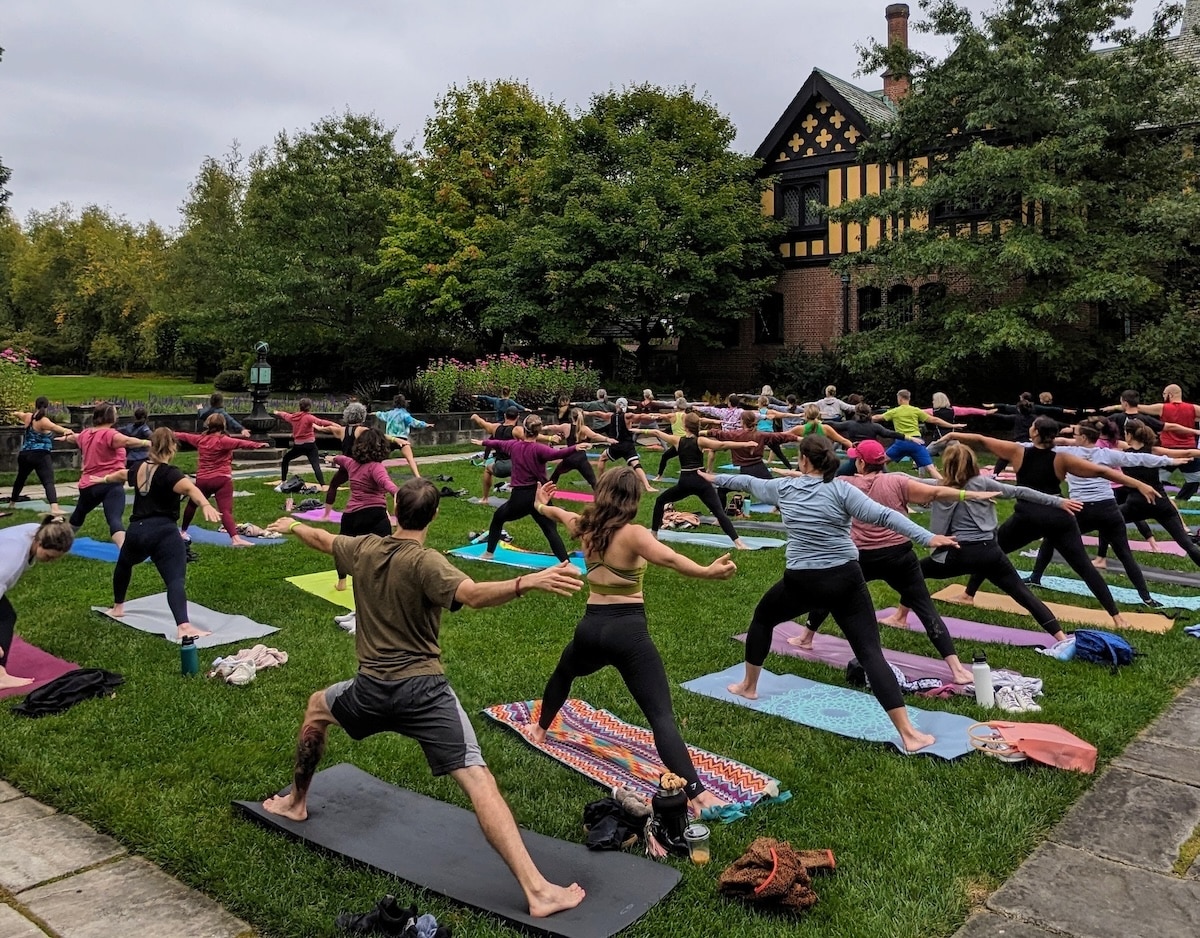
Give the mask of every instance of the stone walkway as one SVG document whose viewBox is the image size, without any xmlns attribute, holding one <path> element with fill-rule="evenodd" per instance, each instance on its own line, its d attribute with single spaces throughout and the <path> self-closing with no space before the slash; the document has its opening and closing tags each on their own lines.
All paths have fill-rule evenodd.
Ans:
<svg viewBox="0 0 1200 938">
<path fill-rule="evenodd" d="M 70 816 L 61 814 L 0 781 L 0 930 L 0 938 L 244 938 L 253 938 L 254 930 L 205 896 L 183 885 L 144 859 L 130 856 L 121 845 Z"/>
<path fill-rule="evenodd" d="M 955 938 L 1062 938 L 1123 938 L 1150 936 L 1157 938 L 1196 938 L 1200 933 L 1200 859 L 1181 876 L 1173 872 L 1181 847 L 1200 826 L 1200 682 L 1195 682 L 1107 768 L 1104 774 L 1015 873 L 956 934 Z"/>
</svg>

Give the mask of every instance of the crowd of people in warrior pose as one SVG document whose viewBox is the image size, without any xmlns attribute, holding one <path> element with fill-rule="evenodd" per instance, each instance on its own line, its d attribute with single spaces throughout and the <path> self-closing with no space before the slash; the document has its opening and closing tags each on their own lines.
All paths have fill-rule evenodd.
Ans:
<svg viewBox="0 0 1200 938">
<path fill-rule="evenodd" d="M 1156 521 L 1199 567 L 1200 551 L 1162 484 L 1173 470 L 1184 474 L 1181 502 L 1200 489 L 1199 409 L 1170 384 L 1160 404 L 1144 405 L 1133 392 L 1094 416 L 1072 414 L 1024 394 L 1014 406 L 954 407 L 943 393 L 922 410 L 901 390 L 893 407 L 878 413 L 855 395 L 843 401 L 830 386 L 820 400 L 730 395 L 721 407 L 689 401 L 681 392 L 662 402 L 648 389 L 634 406 L 601 390 L 591 402 L 558 401 L 547 422 L 512 399 L 509 388 L 488 399 L 496 420 L 473 414 L 485 453 L 483 502 L 498 480 L 506 480 L 510 496 L 493 514 L 483 558 L 492 559 L 505 524 L 530 516 L 560 564 L 502 581 L 477 583 L 424 543 L 441 497 L 435 484 L 421 478 L 408 435 L 429 425 L 412 417 L 402 396 L 369 427 L 366 407 L 352 401 L 339 424 L 316 417 L 307 398 L 295 412 L 275 412 L 293 427 L 293 443 L 280 464 L 283 479 L 293 458 L 304 455 L 323 479 L 316 432 L 330 433 L 338 447 L 323 516 L 330 517 L 340 485 L 350 489 L 338 534 L 286 517 L 269 526 L 333 557 L 339 589 L 353 576 L 359 673 L 310 697 L 298 740 L 292 790 L 265 802 L 267 809 L 300 821 L 330 725 L 340 725 L 355 739 L 390 730 L 418 739 L 434 774 L 450 774 L 470 797 L 488 839 L 518 878 L 534 915 L 549 915 L 583 901 L 581 887 L 550 884 L 530 859 L 441 664 L 438 634 L 442 609 L 497 606 L 536 590 L 567 596 L 587 587 L 585 611 L 548 680 L 529 737 L 542 742 L 577 680 L 612 665 L 645 715 L 664 766 L 684 778 L 694 813 L 718 812 L 724 804 L 701 783 L 674 718 L 668 676 L 647 627 L 643 578 L 651 563 L 693 578 L 726 580 L 738 571 L 729 553 L 703 566 L 663 544 L 657 537 L 667 506 L 694 496 L 737 549 L 746 545 L 725 509 L 727 494 L 745 493 L 779 511 L 786 539 L 782 576 L 759 601 L 749 621 L 743 676 L 728 692 L 754 700 L 775 626 L 808 613 L 807 627 L 790 643 L 807 648 L 828 615 L 840 626 L 907 752 L 919 751 L 935 741 L 910 723 L 896 677 L 884 657 L 868 582 L 884 581 L 899 594 L 898 623 L 914 610 L 957 684 L 971 681 L 925 582 L 968 575 L 967 600 L 986 578 L 1021 605 L 1056 640 L 1066 637 L 1054 615 L 1017 573 L 1007 554 L 1040 540 L 1034 585 L 1052 559 L 1069 564 L 1118 626 L 1125 622 L 1100 571 L 1110 547 L 1146 606 L 1156 606 L 1130 547 L 1125 526 Z M 118 555 L 113 577 L 113 616 L 121 617 L 133 567 L 149 557 L 162 577 L 179 637 L 203 635 L 187 617 L 183 530 L 199 510 L 241 544 L 234 517 L 232 460 L 239 449 L 260 447 L 213 396 L 198 433 L 148 428 L 144 412 L 118 430 L 116 407 L 98 403 L 87 428 L 74 432 L 53 422 L 45 397 L 19 418 L 24 430 L 12 500 L 36 473 L 52 513 L 41 523 L 0 528 L 0 689 L 25 682 L 5 669 L 17 616 L 6 594 L 32 564 L 61 558 L 93 509 L 101 506 Z M 60 515 L 50 454 L 55 441 L 75 442 L 83 457 L 77 504 L 68 520 Z M 594 491 L 594 501 L 578 514 L 551 504 L 560 480 L 574 470 Z M 963 432 L 962 418 L 1005 415 L 1015 424 L 1011 441 Z M 382 463 L 397 446 L 415 477 L 397 486 Z M 653 481 L 640 464 L 639 437 L 664 446 Z M 172 465 L 181 441 L 199 452 L 195 481 Z M 571 565 L 561 531 L 580 546 L 585 572 Z M 912 504 L 933 507 L 929 529 L 909 520 Z M 635 521 L 646 493 L 655 493 L 649 529 Z M 714 455 L 727 450 L 737 471 L 712 474 Z M 998 525 L 996 498 L 1016 500 L 1011 517 Z M 1099 533 L 1100 556 L 1089 559 L 1081 535 Z M 981 469 L 975 450 L 987 450 L 999 460 L 991 474 Z M 679 462 L 679 481 L 657 492 L 673 458 Z M 913 460 L 919 476 L 886 470 L 904 457 Z M 134 490 L 128 530 L 123 522 L 126 484 Z M 594 471 L 586 451 L 604 447 Z M 937 433 L 927 445 L 920 432 L 925 425 Z M 997 478 L 1011 466 L 1014 485 Z M 919 560 L 912 544 L 932 550 Z"/>
</svg>

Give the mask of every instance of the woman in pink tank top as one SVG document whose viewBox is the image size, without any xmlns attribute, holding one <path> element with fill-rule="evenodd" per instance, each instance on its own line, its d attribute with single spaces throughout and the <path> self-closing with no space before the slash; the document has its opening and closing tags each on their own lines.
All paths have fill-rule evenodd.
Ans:
<svg viewBox="0 0 1200 938">
<path fill-rule="evenodd" d="M 126 448 L 149 448 L 151 441 L 137 439 L 118 432 L 113 427 L 117 420 L 117 410 L 111 403 L 97 403 L 94 408 L 91 426 L 77 433 L 77 441 L 83 457 L 78 502 L 70 518 L 70 523 L 75 532 L 79 531 L 91 510 L 102 505 L 113 543 L 122 546 L 125 532 L 122 518 L 125 506 Z"/>
</svg>

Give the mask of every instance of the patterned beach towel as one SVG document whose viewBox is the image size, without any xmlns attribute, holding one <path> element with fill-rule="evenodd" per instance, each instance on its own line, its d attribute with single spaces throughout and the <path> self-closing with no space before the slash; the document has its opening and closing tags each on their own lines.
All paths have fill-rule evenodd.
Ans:
<svg viewBox="0 0 1200 938">
<path fill-rule="evenodd" d="M 664 770 L 649 730 L 625 722 L 610 712 L 595 708 L 580 699 L 568 699 L 549 730 L 544 744 L 537 746 L 528 734 L 540 709 L 540 700 L 495 705 L 482 710 L 485 715 L 518 733 L 529 744 L 608 789 L 626 784 L 648 797 L 653 795 Z M 732 759 L 687 746 L 699 777 L 707 789 L 726 801 L 747 805 L 780 797 L 780 781 Z"/>
</svg>

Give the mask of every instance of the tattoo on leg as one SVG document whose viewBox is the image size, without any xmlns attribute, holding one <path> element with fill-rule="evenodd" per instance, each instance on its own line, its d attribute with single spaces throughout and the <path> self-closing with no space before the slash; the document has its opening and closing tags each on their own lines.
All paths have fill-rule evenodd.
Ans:
<svg viewBox="0 0 1200 938">
<path fill-rule="evenodd" d="M 327 733 L 326 728 L 306 723 L 302 728 L 297 746 L 295 768 L 293 783 L 293 797 L 302 796 L 306 793 L 326 746 Z"/>
</svg>

